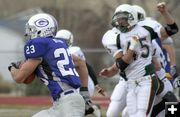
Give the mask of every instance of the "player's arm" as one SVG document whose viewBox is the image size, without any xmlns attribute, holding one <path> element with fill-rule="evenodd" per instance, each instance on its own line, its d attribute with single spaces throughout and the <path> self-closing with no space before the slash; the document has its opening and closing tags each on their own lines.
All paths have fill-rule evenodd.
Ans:
<svg viewBox="0 0 180 117">
<path fill-rule="evenodd" d="M 20 68 L 15 67 L 12 63 L 9 67 L 9 70 L 11 74 L 11 75 L 15 82 L 19 83 L 23 83 L 26 78 L 32 73 L 34 72 L 37 66 L 41 63 L 41 59 L 29 59 L 25 61 Z"/>
<path fill-rule="evenodd" d="M 165 48 L 169 56 L 170 62 L 171 67 L 172 66 L 176 66 L 176 58 L 174 46 L 171 44 L 162 44 L 162 47 Z"/>
<path fill-rule="evenodd" d="M 87 68 L 86 63 L 84 60 L 79 57 L 75 55 L 72 55 L 73 61 L 75 65 L 76 70 L 78 73 L 80 77 L 81 83 L 81 87 L 87 87 L 88 85 L 88 72 Z"/>
<path fill-rule="evenodd" d="M 155 66 L 155 70 L 158 71 L 162 68 L 162 67 L 159 61 L 158 61 L 156 57 L 153 57 L 152 60 L 152 62 Z"/>
<path fill-rule="evenodd" d="M 163 3 L 159 3 L 157 6 L 158 10 L 164 18 L 167 25 L 168 26 L 164 26 L 166 27 L 160 29 L 161 39 L 165 39 L 169 36 L 176 34 L 178 31 L 178 27 L 176 23 L 170 13 L 169 13 L 166 5 L 165 2 L 161 2 Z"/>
<path fill-rule="evenodd" d="M 98 93 L 104 96 L 105 96 L 105 92 L 103 88 L 99 85 L 96 74 L 91 65 L 86 62 L 86 64 L 88 71 L 89 75 L 91 78 L 93 82 Z"/>
<path fill-rule="evenodd" d="M 96 74 L 91 65 L 86 62 L 87 70 L 88 68 L 88 73 L 91 78 L 93 81 L 94 85 L 97 85 L 98 83 L 97 77 Z"/>
<path fill-rule="evenodd" d="M 85 101 L 86 105 L 86 109 L 85 112 L 88 112 L 89 109 L 93 107 L 91 107 L 91 102 L 90 95 L 88 91 L 88 72 L 86 64 L 86 62 L 81 58 L 80 57 L 73 54 L 72 55 L 73 61 L 76 68 L 76 70 L 78 73 L 80 77 L 81 85 L 80 89 L 80 93 Z"/>
<path fill-rule="evenodd" d="M 124 71 L 132 61 L 134 58 L 134 50 L 136 47 L 137 42 L 138 44 L 139 38 L 138 36 L 132 36 L 131 41 L 130 39 L 130 44 L 129 48 L 126 53 L 122 56 L 123 55 L 116 55 L 115 57 L 116 61 L 116 65 L 119 69 L 120 71 Z"/>
<path fill-rule="evenodd" d="M 27 41 L 26 45 L 24 47 L 24 54 L 26 59 L 27 57 L 27 59 L 18 70 L 12 63 L 11 66 L 13 67 L 9 67 L 9 71 L 10 71 L 13 78 L 17 83 L 23 83 L 26 78 L 35 71 L 35 70 L 40 63 L 41 65 L 42 59 L 41 57 L 45 54 L 47 50 L 47 46 L 46 45 L 43 41 L 44 40 L 40 38 L 36 38 L 36 39 L 32 41 L 32 40 Z"/>
<path fill-rule="evenodd" d="M 111 77 L 115 75 L 119 72 L 119 70 L 116 65 L 116 63 L 113 64 L 113 65 L 107 68 L 103 68 L 99 73 L 99 76 Z"/>
</svg>

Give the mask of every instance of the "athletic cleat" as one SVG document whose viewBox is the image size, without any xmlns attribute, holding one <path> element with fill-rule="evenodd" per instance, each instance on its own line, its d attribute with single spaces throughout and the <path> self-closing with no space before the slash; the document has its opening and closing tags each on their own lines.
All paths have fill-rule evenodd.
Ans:
<svg viewBox="0 0 180 117">
<path fill-rule="evenodd" d="M 97 117 L 102 117 L 101 110 L 99 105 L 94 105 L 92 106 L 94 110 L 93 115 L 95 115 Z"/>
</svg>

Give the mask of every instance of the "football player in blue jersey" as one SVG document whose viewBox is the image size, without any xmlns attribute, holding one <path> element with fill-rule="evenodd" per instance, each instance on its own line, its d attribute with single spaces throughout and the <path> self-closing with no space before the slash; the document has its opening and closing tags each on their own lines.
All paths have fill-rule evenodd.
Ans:
<svg viewBox="0 0 180 117">
<path fill-rule="evenodd" d="M 64 29 L 62 29 L 58 31 L 55 37 L 57 38 L 61 38 L 65 39 L 69 46 L 69 51 L 72 56 L 73 60 L 73 61 L 76 67 L 79 63 L 79 62 L 84 61 L 86 64 L 89 76 L 88 75 L 88 79 L 82 78 L 81 81 L 88 80 L 88 84 L 85 86 L 80 88 L 80 93 L 83 97 L 87 97 L 85 98 L 86 106 L 85 115 L 93 114 L 94 115 L 97 117 L 101 117 L 102 114 L 101 113 L 100 106 L 92 103 L 91 99 L 90 99 L 94 94 L 95 88 L 98 92 L 98 93 L 104 96 L 105 96 L 105 92 L 103 88 L 101 87 L 100 86 L 98 82 L 97 77 L 94 70 L 90 64 L 88 64 L 84 54 L 80 47 L 76 46 L 73 45 L 74 39 L 74 37 L 71 31 Z M 84 96 L 84 94 L 86 91 L 87 96 Z M 75 59 L 78 57 L 80 59 Z M 84 90 L 82 92 L 82 89 L 86 89 Z"/>
<path fill-rule="evenodd" d="M 13 79 L 18 83 L 23 83 L 28 76 L 35 71 L 36 76 L 47 86 L 50 92 L 53 99 L 53 106 L 47 110 L 43 110 L 36 114 L 31 117 L 84 117 L 85 104 L 83 98 L 77 90 L 81 84 L 80 79 L 68 50 L 68 46 L 64 39 L 58 39 L 54 38 L 57 32 L 57 27 L 58 27 L 56 19 L 52 16 L 48 14 L 44 13 L 40 13 L 35 15 L 30 18 L 26 25 L 26 34 L 30 39 L 26 43 L 24 47 L 24 53 L 26 60 L 19 69 L 16 63 L 11 63 L 8 68 L 11 73 Z M 83 67 L 79 69 L 84 69 Z"/>
</svg>

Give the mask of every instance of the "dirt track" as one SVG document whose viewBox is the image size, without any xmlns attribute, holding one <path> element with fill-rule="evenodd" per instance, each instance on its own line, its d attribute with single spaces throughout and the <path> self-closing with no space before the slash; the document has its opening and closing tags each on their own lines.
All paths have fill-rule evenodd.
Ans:
<svg viewBox="0 0 180 117">
<path fill-rule="evenodd" d="M 24 97 L 23 96 L 21 97 L 0 97 L 0 105 L 24 105 L 28 106 L 26 105 L 33 106 L 48 106 L 52 105 L 52 99 L 50 97 L 46 96 L 30 96 L 26 97 L 28 96 Z M 94 103 L 100 104 L 102 106 L 108 106 L 109 102 L 109 98 L 107 97 L 93 97 L 92 99 Z"/>
</svg>

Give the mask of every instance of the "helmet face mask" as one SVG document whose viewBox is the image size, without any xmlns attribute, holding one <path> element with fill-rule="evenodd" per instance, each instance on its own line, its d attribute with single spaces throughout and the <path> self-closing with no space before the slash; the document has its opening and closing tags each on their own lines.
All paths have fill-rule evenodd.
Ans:
<svg viewBox="0 0 180 117">
<path fill-rule="evenodd" d="M 25 36 L 26 36 L 31 39 L 39 37 L 54 37 L 57 31 L 57 26 L 58 28 L 57 22 L 54 17 L 48 14 L 42 13 L 40 14 L 39 14 L 32 16 L 26 24 L 25 30 L 26 32 L 25 31 Z"/>
<path fill-rule="evenodd" d="M 128 21 L 128 14 L 127 13 L 117 12 L 113 17 L 113 21 L 116 22 L 117 27 L 116 25 L 116 27 L 122 32 L 127 32 L 128 30 L 128 24 L 129 26 Z"/>
</svg>

